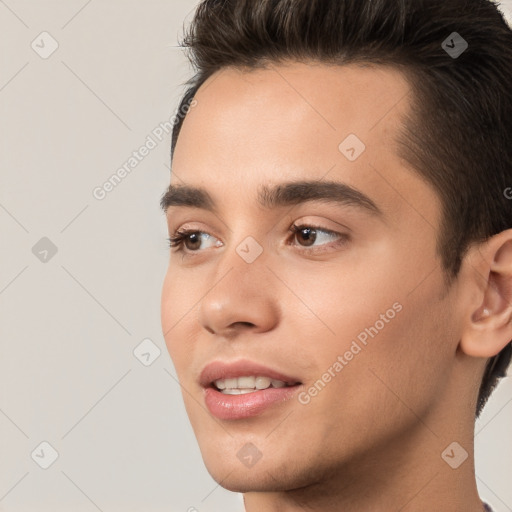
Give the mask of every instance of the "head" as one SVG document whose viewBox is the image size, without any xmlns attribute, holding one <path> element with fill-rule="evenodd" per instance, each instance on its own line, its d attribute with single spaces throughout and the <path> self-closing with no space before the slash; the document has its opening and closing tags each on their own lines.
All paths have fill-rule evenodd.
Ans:
<svg viewBox="0 0 512 512">
<path fill-rule="evenodd" d="M 512 182 L 512 33 L 494 4 L 486 0 L 400 0 L 206 0 L 200 4 L 184 43 L 197 70 L 180 104 L 182 112 L 193 99 L 198 103 L 186 115 L 177 117 L 172 139 L 172 189 L 163 199 L 172 235 L 179 228 L 199 233 L 172 253 L 162 295 L 162 320 L 166 341 L 184 391 L 185 404 L 209 471 L 218 479 L 226 475 L 241 447 L 250 443 L 263 453 L 259 488 L 303 484 L 371 451 L 376 452 L 409 434 L 412 440 L 422 436 L 420 417 L 435 424 L 449 412 L 466 420 L 478 415 L 511 361 L 512 204 L 507 193 Z M 239 360 L 243 358 L 274 366 L 300 383 L 294 400 L 244 420 L 215 419 L 204 406 L 204 390 L 199 381 L 204 365 L 214 360 Z M 242 491 L 249 488 L 244 476 L 232 477 L 225 486 Z M 462 49 L 456 31 L 469 46 L 457 57 L 449 50 Z M 317 474 L 312 478 L 305 461 L 316 460 Z M 290 235 L 290 225 L 315 227 Z M 205 189 L 210 196 L 195 194 L 185 186 Z M 336 192 L 341 201 L 324 200 Z M 242 258 L 248 250 L 254 258 Z"/>
</svg>

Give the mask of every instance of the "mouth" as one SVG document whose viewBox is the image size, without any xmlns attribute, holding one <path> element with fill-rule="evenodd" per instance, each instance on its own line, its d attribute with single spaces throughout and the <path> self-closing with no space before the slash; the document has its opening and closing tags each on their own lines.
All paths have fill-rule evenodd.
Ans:
<svg viewBox="0 0 512 512">
<path fill-rule="evenodd" d="M 272 406 L 284 405 L 296 394 L 302 383 L 299 379 L 260 364 L 246 360 L 229 363 L 217 361 L 206 366 L 201 373 L 199 381 L 204 390 L 204 396 L 205 404 L 212 415 L 220 419 L 228 420 L 243 419 L 259 415 Z"/>
<path fill-rule="evenodd" d="M 267 389 L 270 387 L 279 388 L 301 384 L 298 378 L 284 374 L 280 371 L 256 362 L 248 360 L 239 360 L 231 362 L 215 361 L 208 364 L 204 367 L 200 375 L 199 380 L 200 385 L 205 388 L 209 387 L 213 387 L 219 391 L 224 391 L 232 389 L 255 391 Z"/>
<path fill-rule="evenodd" d="M 299 382 L 290 383 L 279 379 L 273 379 L 267 376 L 239 376 L 241 377 L 222 379 L 218 379 L 211 383 L 211 386 L 223 394 L 230 395 L 237 395 L 251 393 L 271 388 L 276 389 L 287 387 L 292 387 L 301 383 Z"/>
</svg>

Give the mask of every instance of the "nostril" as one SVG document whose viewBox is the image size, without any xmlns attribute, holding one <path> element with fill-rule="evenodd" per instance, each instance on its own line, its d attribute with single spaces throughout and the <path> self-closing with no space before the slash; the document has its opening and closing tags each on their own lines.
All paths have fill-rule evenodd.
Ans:
<svg viewBox="0 0 512 512">
<path fill-rule="evenodd" d="M 254 327 L 254 324 L 250 322 L 242 321 L 241 322 L 237 322 L 232 325 L 241 325 L 249 327 Z"/>
</svg>

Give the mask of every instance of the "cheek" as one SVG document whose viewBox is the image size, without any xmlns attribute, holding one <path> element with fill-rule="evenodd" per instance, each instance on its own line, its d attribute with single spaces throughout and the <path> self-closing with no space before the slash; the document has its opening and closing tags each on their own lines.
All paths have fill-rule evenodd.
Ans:
<svg viewBox="0 0 512 512">
<path fill-rule="evenodd" d="M 397 400 L 391 390 L 400 389 L 415 402 L 421 401 L 428 383 L 442 381 L 452 351 L 456 346 L 456 334 L 448 335 L 452 315 L 448 301 L 439 301 L 444 285 L 440 270 L 431 273 L 426 281 L 418 285 L 431 268 L 422 272 L 417 258 L 412 264 L 409 257 L 401 263 L 398 258 L 400 254 L 394 255 L 387 252 L 371 262 L 366 261 L 346 267 L 351 271 L 344 273 L 341 268 L 325 269 L 317 275 L 305 274 L 301 282 L 301 297 L 315 316 L 302 323 L 300 339 L 314 339 L 315 343 L 301 349 L 311 364 L 310 380 L 316 380 L 342 357 L 343 369 L 336 374 L 341 376 L 331 388 L 337 396 L 344 395 L 349 402 L 353 398 L 372 401 L 384 392 L 390 400 Z"/>
<path fill-rule="evenodd" d="M 396 283 L 396 272 L 388 262 L 393 260 L 389 257 L 376 257 L 374 261 L 357 261 L 357 256 L 348 257 L 341 262 L 334 262 L 310 272 L 291 270 L 283 276 L 284 281 L 300 283 L 295 289 L 300 302 L 294 297 L 288 297 L 285 312 L 289 321 L 300 322 L 302 333 L 299 338 L 317 340 L 314 345 L 308 345 L 313 357 L 320 360 L 325 356 L 331 357 L 342 353 L 350 347 L 352 340 L 359 339 L 364 342 L 382 331 L 390 330 L 388 326 L 398 318 L 403 307 L 401 300 L 400 283 Z"/>
<path fill-rule="evenodd" d="M 405 431 L 417 422 L 417 417 L 424 417 L 442 395 L 449 375 L 448 360 L 449 345 L 444 328 L 450 319 L 440 306 L 428 308 L 428 301 L 425 295 L 422 301 L 405 301 L 401 310 L 383 327 L 379 323 L 372 335 L 356 326 L 351 332 L 365 332 L 368 336 L 364 345 L 356 336 L 339 337 L 338 343 L 331 343 L 328 348 L 319 344 L 319 349 L 310 354 L 315 366 L 308 381 L 309 389 L 313 392 L 304 408 L 304 422 L 310 424 L 310 430 L 321 432 L 323 441 L 333 448 L 333 452 L 346 450 L 346 443 L 349 439 L 354 450 L 391 438 Z M 336 375 L 333 379 L 328 375 L 329 367 Z M 329 381 L 325 386 L 318 384 L 318 380 Z M 375 326 L 375 317 L 370 325 Z M 335 367 L 337 361 L 341 366 Z"/>
<path fill-rule="evenodd" d="M 380 403 L 395 407 L 397 412 L 411 410 L 419 416 L 430 407 L 442 394 L 450 372 L 450 367 L 457 344 L 457 335 L 451 327 L 452 317 L 449 304 L 438 300 L 442 282 L 433 282 L 400 299 L 401 309 L 373 338 L 369 337 L 361 362 L 360 374 L 365 376 L 367 388 L 366 398 L 378 408 Z M 381 407 L 382 413 L 385 414 L 385 408 Z M 375 322 L 374 327 L 379 327 Z"/>
</svg>

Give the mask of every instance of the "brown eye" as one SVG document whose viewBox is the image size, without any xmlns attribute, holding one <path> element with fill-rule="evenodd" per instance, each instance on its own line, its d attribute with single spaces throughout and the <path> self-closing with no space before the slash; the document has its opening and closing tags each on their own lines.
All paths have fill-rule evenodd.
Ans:
<svg viewBox="0 0 512 512">
<path fill-rule="evenodd" d="M 204 240 L 216 238 L 205 232 L 190 230 L 178 230 L 175 234 L 175 236 L 168 239 L 170 247 L 174 247 L 176 252 L 182 251 L 185 252 L 199 252 L 203 236 Z"/>
<path fill-rule="evenodd" d="M 293 225 L 290 229 L 294 234 L 294 238 L 298 240 L 303 239 L 304 243 L 299 242 L 300 247 L 314 247 L 314 245 L 318 240 L 322 241 L 322 237 L 327 242 L 339 240 L 343 244 L 349 237 L 346 235 L 319 227 L 310 225 Z M 329 243 L 320 243 L 318 249 L 322 248 Z"/>
<path fill-rule="evenodd" d="M 196 250 L 199 248 L 201 241 L 200 236 L 198 236 L 198 232 L 192 232 L 184 237 L 183 241 L 185 246 L 188 250 Z"/>
<path fill-rule="evenodd" d="M 316 240 L 316 230 L 309 227 L 304 227 L 306 228 L 301 228 L 296 231 L 296 236 L 298 239 L 301 238 L 307 242 L 303 245 L 308 246 L 309 246 L 313 245 Z"/>
</svg>

